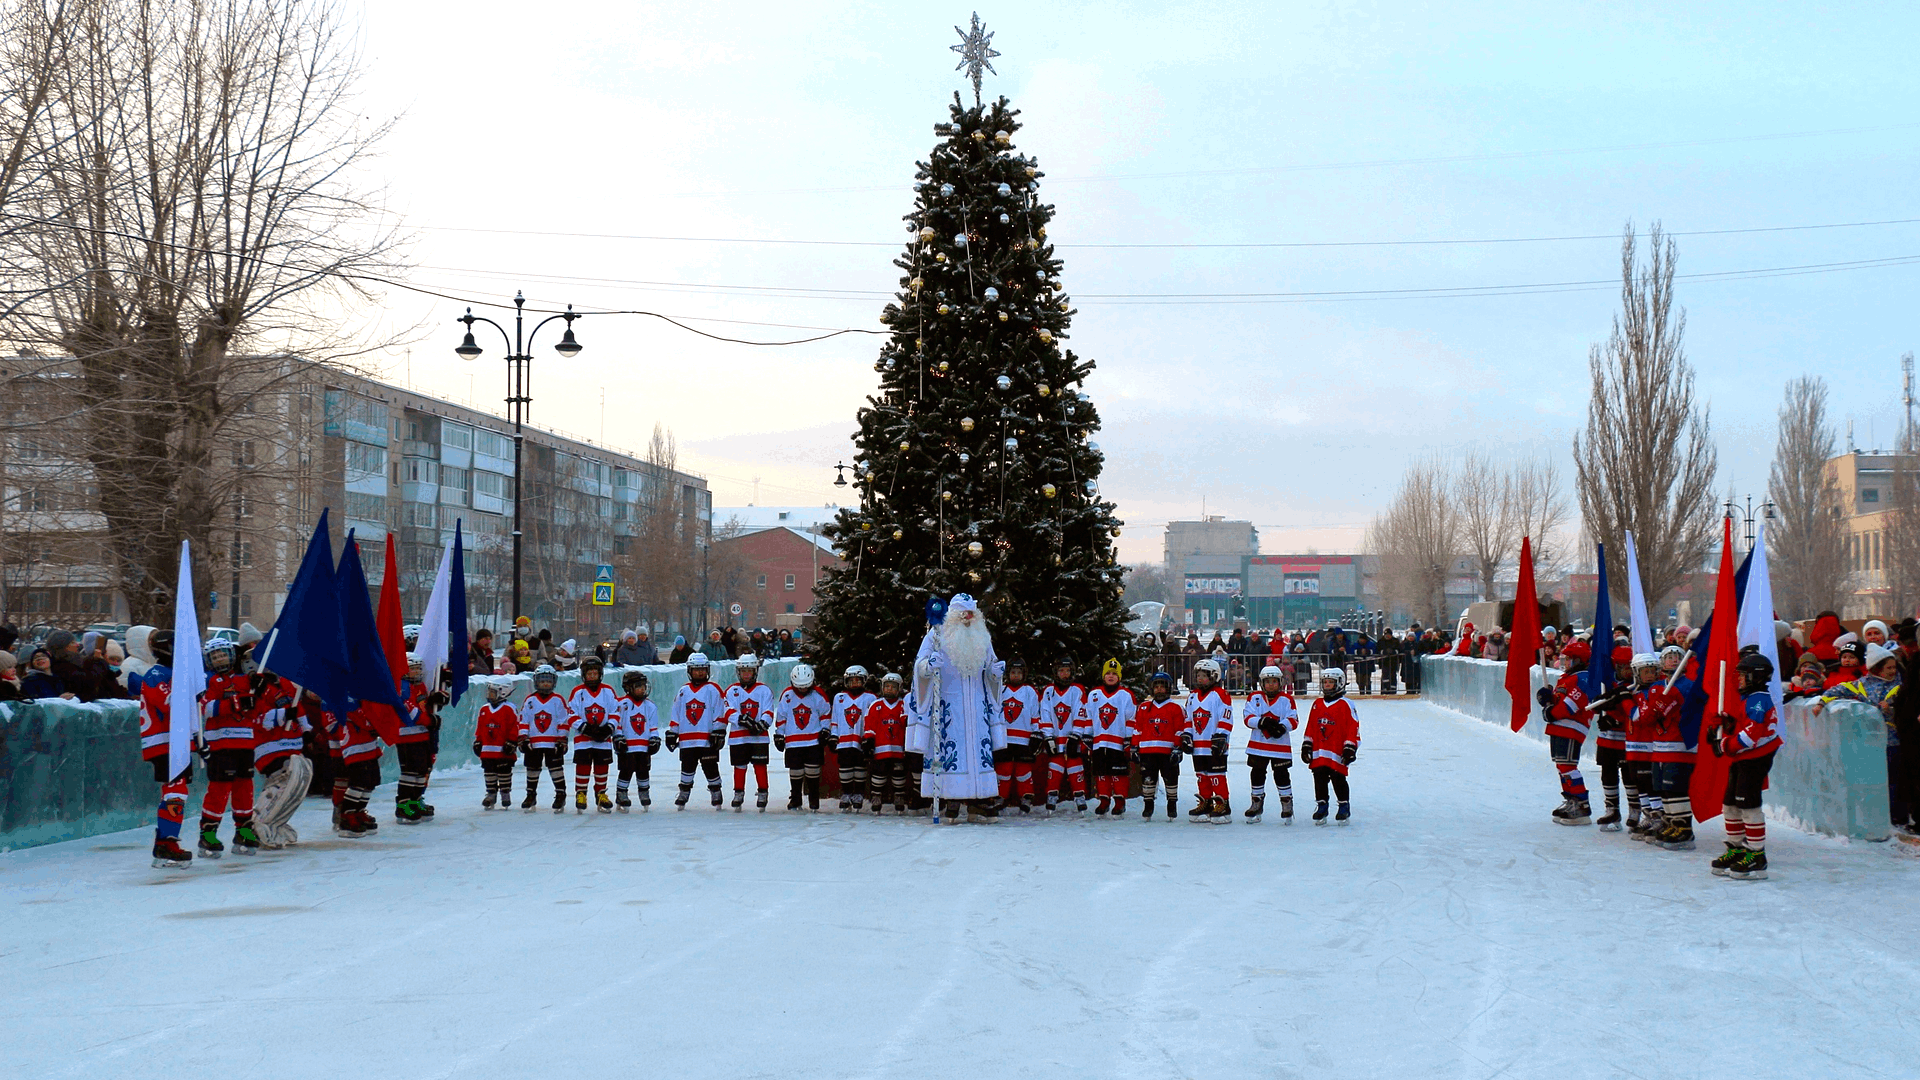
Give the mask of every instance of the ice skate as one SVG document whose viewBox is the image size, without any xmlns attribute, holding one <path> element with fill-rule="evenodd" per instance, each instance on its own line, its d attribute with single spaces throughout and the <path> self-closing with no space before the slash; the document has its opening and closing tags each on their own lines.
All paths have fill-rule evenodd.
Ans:
<svg viewBox="0 0 1920 1080">
<path fill-rule="evenodd" d="M 1251 795 L 1249 807 L 1242 814 L 1248 823 L 1258 823 L 1262 818 L 1264 806 L 1264 795 Z"/>
<path fill-rule="evenodd" d="M 631 801 L 626 791 L 622 790 L 617 792 L 615 803 L 615 807 L 619 813 L 630 813 Z"/>
<path fill-rule="evenodd" d="M 419 809 L 419 800 L 415 799 L 397 800 L 395 808 L 395 817 L 398 822 L 409 825 L 418 824 L 425 820 Z"/>
<path fill-rule="evenodd" d="M 177 838 L 156 839 L 152 851 L 152 867 L 163 869 L 186 869 L 191 866 L 193 855 L 180 847 Z"/>
<path fill-rule="evenodd" d="M 595 791 L 595 802 L 598 812 L 605 814 L 613 812 L 614 805 L 607 794 L 604 790 Z"/>
<path fill-rule="evenodd" d="M 1216 796 L 1211 801 L 1209 809 L 1211 823 L 1220 824 L 1230 823 L 1231 819 L 1230 807 L 1227 798 Z"/>
<path fill-rule="evenodd" d="M 1059 799 L 1057 792 L 1050 792 L 1047 797 L 1046 802 L 1046 810 L 1049 817 L 1057 812 Z"/>
<path fill-rule="evenodd" d="M 1569 826 L 1586 825 L 1592 822 L 1590 806 L 1588 802 L 1569 798 L 1562 806 L 1554 811 L 1552 816 L 1555 823 Z"/>
<path fill-rule="evenodd" d="M 1710 865 L 1711 871 L 1715 876 L 1729 877 L 1729 868 L 1743 858 L 1747 850 L 1743 845 L 1728 841 L 1725 852 L 1712 860 Z"/>
<path fill-rule="evenodd" d="M 1176 820 L 1177 810 L 1177 795 L 1170 794 L 1166 797 L 1165 810 L 1166 817 L 1170 822 Z"/>
<path fill-rule="evenodd" d="M 1743 853 L 1741 858 L 1728 867 L 1727 876 L 1734 880 L 1762 880 L 1768 877 L 1766 854 L 1764 850 L 1748 850 Z"/>
<path fill-rule="evenodd" d="M 691 785 L 687 784 L 680 784 L 674 804 L 677 810 L 685 810 L 690 798 L 691 792 Z"/>
<path fill-rule="evenodd" d="M 1294 799 L 1289 796 L 1282 796 L 1280 800 L 1281 810 L 1281 824 L 1290 825 L 1294 816 Z"/>
<path fill-rule="evenodd" d="M 362 810 L 351 810 L 343 812 L 340 825 L 336 831 L 338 835 L 353 839 L 361 838 L 376 830 L 371 816 Z"/>
<path fill-rule="evenodd" d="M 1143 802 L 1141 816 L 1143 820 L 1148 820 L 1152 819 L 1155 808 L 1155 799 L 1150 795 L 1143 798 Z"/>
<path fill-rule="evenodd" d="M 1075 805 L 1076 813 L 1084 815 L 1088 808 L 1088 800 L 1086 796 L 1082 794 L 1077 794 L 1075 800 Z"/>
<path fill-rule="evenodd" d="M 203 858 L 213 860 L 221 858 L 224 853 L 224 846 L 218 838 L 218 823 L 210 825 L 203 825 L 200 832 L 198 844 L 198 854 Z"/>
<path fill-rule="evenodd" d="M 895 800 L 894 807 L 896 816 L 903 816 L 908 812 L 908 807 L 904 794 Z"/>
<path fill-rule="evenodd" d="M 232 846 L 234 853 L 241 855 L 256 855 L 260 849 L 261 845 L 258 835 L 251 824 L 236 825 L 232 840 Z"/>
<path fill-rule="evenodd" d="M 723 797 L 718 787 L 710 788 L 710 798 L 711 806 L 717 811 L 723 810 Z"/>
<path fill-rule="evenodd" d="M 423 800 L 416 800 L 418 813 L 422 819 L 430 821 L 435 815 L 435 809 L 432 804 L 427 803 Z"/>
<path fill-rule="evenodd" d="M 1316 810 L 1312 816 L 1312 819 L 1316 825 L 1326 825 L 1329 812 L 1327 801 L 1322 800 L 1316 802 Z"/>
<path fill-rule="evenodd" d="M 755 804 L 758 812 L 764 813 L 767 808 L 769 800 L 769 795 L 766 789 L 759 789 L 756 794 Z"/>
<path fill-rule="evenodd" d="M 1111 809 L 1112 799 L 1107 796 L 1100 796 L 1095 811 L 1096 816 L 1103 817 L 1107 816 Z"/>
<path fill-rule="evenodd" d="M 1338 804 L 1338 808 L 1334 818 L 1336 824 L 1345 825 L 1350 822 L 1351 814 L 1350 803 L 1343 801 Z"/>
<path fill-rule="evenodd" d="M 551 809 L 554 814 L 564 814 L 566 806 L 566 798 L 564 789 L 556 789 L 551 805 Z"/>
<path fill-rule="evenodd" d="M 652 801 L 650 795 L 650 790 L 646 788 L 642 788 L 639 793 L 639 803 L 643 812 L 649 811 Z"/>
<path fill-rule="evenodd" d="M 1622 831 L 1622 819 L 1617 807 L 1609 807 L 1604 815 L 1593 822 L 1600 830 L 1604 832 L 1613 832 Z"/>
<path fill-rule="evenodd" d="M 1663 826 L 1659 814 L 1649 810 L 1642 813 L 1639 823 L 1629 829 L 1629 839 L 1650 844 Z"/>
<path fill-rule="evenodd" d="M 535 809 L 537 800 L 537 794 L 536 789 L 530 786 L 527 790 L 526 794 L 521 804 L 521 809 L 527 812 L 531 812 Z"/>
<path fill-rule="evenodd" d="M 1032 794 L 1024 793 L 1020 797 L 1020 801 L 1019 808 L 1022 815 L 1030 815 L 1034 807 Z"/>
<path fill-rule="evenodd" d="M 1695 838 L 1690 824 L 1677 821 L 1669 823 L 1658 835 L 1654 841 L 1662 849 L 1675 851 L 1695 849 Z"/>
<path fill-rule="evenodd" d="M 489 811 L 493 809 L 496 804 L 497 798 L 497 792 L 489 787 L 483 799 L 482 804 L 483 811 Z"/>
<path fill-rule="evenodd" d="M 745 793 L 744 789 L 735 789 L 731 805 L 732 809 L 736 812 L 743 812 L 745 800 Z"/>
<path fill-rule="evenodd" d="M 790 812 L 797 812 L 801 809 L 802 799 L 802 795 L 800 791 L 794 790 L 790 795 L 786 808 Z"/>
<path fill-rule="evenodd" d="M 1188 812 L 1187 817 L 1189 821 L 1199 823 L 1207 822 L 1210 818 L 1208 799 L 1200 798 Z"/>
<path fill-rule="evenodd" d="M 1637 807 L 1632 807 L 1624 823 L 1626 828 L 1630 832 L 1636 830 L 1640 827 L 1641 815 L 1641 810 Z"/>
<path fill-rule="evenodd" d="M 863 808 L 864 797 L 858 792 L 855 792 L 851 798 L 851 812 L 858 814 Z M 998 810 L 998 806 L 996 806 L 996 814 Z"/>
<path fill-rule="evenodd" d="M 1112 816 L 1117 819 L 1125 815 L 1126 809 L 1126 799 L 1123 797 L 1115 796 L 1112 812 Z"/>
<path fill-rule="evenodd" d="M 577 814 L 583 814 L 587 807 L 587 792 L 583 787 L 575 790 L 574 799 L 574 806 Z"/>
</svg>

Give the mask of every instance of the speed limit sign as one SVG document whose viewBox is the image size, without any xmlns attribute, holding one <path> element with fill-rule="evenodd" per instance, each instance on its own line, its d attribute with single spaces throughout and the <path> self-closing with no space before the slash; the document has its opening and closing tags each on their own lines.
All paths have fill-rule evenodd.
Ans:
<svg viewBox="0 0 1920 1080">
<path fill-rule="evenodd" d="M 735 616 L 741 615 L 743 611 L 742 605 L 738 603 L 734 603 L 730 605 L 730 613 Z"/>
</svg>

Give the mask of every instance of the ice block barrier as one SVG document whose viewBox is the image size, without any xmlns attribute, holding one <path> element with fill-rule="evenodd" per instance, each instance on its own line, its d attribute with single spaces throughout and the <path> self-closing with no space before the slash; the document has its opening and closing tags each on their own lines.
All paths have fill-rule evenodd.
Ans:
<svg viewBox="0 0 1920 1080">
<path fill-rule="evenodd" d="M 137 705 L 130 701 L 76 702 L 52 699 L 0 704 L 0 851 L 78 839 L 153 824 L 159 793 L 150 765 L 141 759 Z M 477 765 L 471 747 L 478 710 L 484 703 L 487 682 L 509 682 L 516 701 L 532 691 L 531 676 L 473 676 L 473 686 L 458 704 L 443 710 L 437 771 Z M 649 696 L 659 709 L 663 723 L 677 690 L 688 682 L 684 665 L 651 665 L 642 668 L 649 676 Z M 763 663 L 759 677 L 777 693 L 785 689 L 795 658 Z M 197 815 L 205 772 L 198 761 L 186 811 L 189 827 Z M 729 660 L 713 664 L 713 678 L 724 687 L 734 682 L 734 664 Z M 383 783 L 390 784 L 397 778 L 397 756 L 389 749 L 382 757 Z M 560 675 L 558 691 L 564 695 L 580 682 L 576 671 Z M 619 692 L 625 668 L 608 667 L 604 679 Z M 376 801 L 392 792 L 387 787 L 375 795 Z"/>
<path fill-rule="evenodd" d="M 1859 702 L 1834 702 L 1814 716 L 1806 700 L 1795 700 L 1778 709 L 1783 747 L 1777 754 L 1764 799 L 1770 813 L 1805 831 L 1877 841 L 1890 838 L 1885 724 L 1878 710 Z M 1422 697 L 1433 704 L 1506 728 L 1511 714 L 1503 662 L 1448 656 L 1428 656 L 1422 660 Z M 1536 704 L 1521 735 L 1545 744 L 1544 724 Z M 1547 672 L 1536 666 L 1531 671 L 1531 689 L 1538 690 Z M 1582 754 L 1591 761 L 1594 743 L 1589 739 Z"/>
</svg>

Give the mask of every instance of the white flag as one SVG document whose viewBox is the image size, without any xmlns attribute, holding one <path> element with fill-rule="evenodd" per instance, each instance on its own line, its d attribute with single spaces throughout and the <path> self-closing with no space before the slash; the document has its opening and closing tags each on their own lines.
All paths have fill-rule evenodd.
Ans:
<svg viewBox="0 0 1920 1080">
<path fill-rule="evenodd" d="M 1629 595 L 1631 640 L 1632 649 L 1635 655 L 1655 652 L 1653 636 L 1637 562 L 1637 552 L 1632 532 L 1628 531 L 1625 536 L 1625 553 Z"/>
<path fill-rule="evenodd" d="M 414 651 L 421 659 L 423 667 L 423 685 L 430 694 L 439 688 L 440 673 L 448 664 L 451 633 L 449 619 L 453 542 L 450 536 L 440 560 Z"/>
<path fill-rule="evenodd" d="M 1771 661 L 1774 671 L 1769 688 L 1775 707 L 1783 705 L 1783 690 L 1778 651 L 1774 612 L 1765 542 L 1765 521 L 1763 517 L 1758 523 L 1745 590 L 1739 602 L 1738 641 L 1739 646 L 1757 645 L 1761 654 Z"/>
<path fill-rule="evenodd" d="M 174 652 L 169 700 L 170 723 L 169 776 L 177 776 L 190 765 L 192 736 L 200 729 L 200 698 L 206 687 L 201 637 L 195 607 L 189 543 L 183 539 L 181 546 L 174 624 Z"/>
</svg>

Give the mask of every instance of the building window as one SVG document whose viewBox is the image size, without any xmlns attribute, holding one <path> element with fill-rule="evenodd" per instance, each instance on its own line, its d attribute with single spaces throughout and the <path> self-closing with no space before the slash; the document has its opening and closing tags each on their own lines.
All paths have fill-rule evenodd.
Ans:
<svg viewBox="0 0 1920 1080">
<path fill-rule="evenodd" d="M 1876 571 L 1881 570 L 1881 533 L 1877 531 L 1871 535 L 1872 561 L 1872 569 Z"/>
<path fill-rule="evenodd" d="M 237 545 L 235 557 L 236 565 L 240 568 L 250 568 L 253 564 L 250 541 L 240 541 Z"/>
<path fill-rule="evenodd" d="M 784 588 L 788 591 L 793 591 L 796 587 L 796 577 L 793 573 L 785 575 Z"/>
<path fill-rule="evenodd" d="M 23 602 L 24 610 L 28 612 L 44 612 L 54 610 L 52 600 L 52 594 L 50 590 L 26 590 Z"/>
<path fill-rule="evenodd" d="M 767 576 L 763 574 L 757 576 L 756 584 L 756 588 L 761 589 L 765 589 L 767 586 Z"/>
<path fill-rule="evenodd" d="M 406 478 L 409 482 L 422 483 L 436 483 L 434 469 L 436 463 L 429 459 L 421 459 L 411 458 L 406 461 Z"/>
<path fill-rule="evenodd" d="M 235 516 L 240 519 L 246 519 L 252 517 L 251 496 L 245 489 L 235 492 Z"/>
<path fill-rule="evenodd" d="M 1863 488 L 1861 491 L 1861 501 L 1864 503 L 1878 503 L 1880 500 L 1880 493 L 1878 488 Z"/>
<path fill-rule="evenodd" d="M 251 594 L 240 594 L 238 598 L 238 606 L 241 618 L 250 618 L 252 614 Z"/>
<path fill-rule="evenodd" d="M 508 478 L 502 474 L 484 471 L 474 471 L 472 475 L 473 491 L 475 495 L 501 499 L 508 497 Z"/>
<path fill-rule="evenodd" d="M 90 591 L 83 591 L 78 594 L 77 607 L 81 613 L 101 613 L 108 610 L 109 596 L 105 593 Z"/>
<path fill-rule="evenodd" d="M 443 445 L 458 449 L 471 449 L 473 445 L 473 439 L 474 429 L 465 425 L 443 422 L 441 428 Z"/>
<path fill-rule="evenodd" d="M 790 603 L 785 605 L 785 611 L 790 614 L 795 612 L 795 605 Z"/>
</svg>

